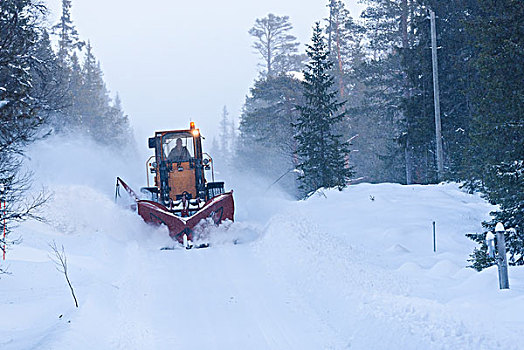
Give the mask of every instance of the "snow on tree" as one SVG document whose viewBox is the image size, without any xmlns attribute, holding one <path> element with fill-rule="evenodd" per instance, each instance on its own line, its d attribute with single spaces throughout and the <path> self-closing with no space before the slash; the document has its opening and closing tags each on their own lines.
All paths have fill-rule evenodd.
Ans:
<svg viewBox="0 0 524 350">
<path fill-rule="evenodd" d="M 481 2 L 478 16 L 471 16 L 466 24 L 466 28 L 478 52 L 468 63 L 477 71 L 475 83 L 473 87 L 475 108 L 470 136 L 472 141 L 467 154 L 469 167 L 465 169 L 467 185 L 470 189 L 481 191 L 491 203 L 499 205 L 499 209 L 491 213 L 494 219 L 483 224 L 488 230 L 492 230 L 499 221 L 507 228 L 512 230 L 506 232 L 506 245 L 509 256 L 509 264 L 524 265 L 524 105 L 523 101 L 524 91 L 524 68 L 522 63 L 524 59 L 524 37 L 522 33 L 522 17 L 524 13 L 524 3 L 518 1 L 502 0 Z M 473 258 L 478 265 L 482 261 L 474 251 Z M 490 264 L 480 264 L 481 269 Z"/>
<path fill-rule="evenodd" d="M 86 53 L 84 62 L 82 68 L 83 83 L 80 96 L 81 103 L 80 107 L 81 123 L 83 130 L 95 137 L 102 136 L 97 133 L 103 132 L 105 128 L 112 127 L 109 125 L 103 126 L 104 122 L 103 118 L 109 106 L 109 98 L 107 89 L 103 78 L 103 74 L 99 63 L 94 56 L 90 42 L 88 42 L 86 48 Z"/>
<path fill-rule="evenodd" d="M 0 13 L 0 164 L 0 182 L 6 191 L 1 195 L 7 203 L 5 219 L 7 223 L 8 234 L 12 223 L 22 221 L 31 217 L 35 217 L 35 210 L 47 200 L 45 194 L 39 194 L 33 198 L 26 198 L 25 194 L 31 183 L 30 175 L 21 173 L 22 156 L 25 147 L 38 137 L 39 129 L 45 120 L 37 114 L 39 105 L 45 104 L 45 101 L 39 100 L 34 88 L 31 68 L 40 65 L 34 54 L 39 38 L 40 29 L 38 22 L 44 14 L 45 7 L 30 0 L 5 0 L 1 2 Z M 1 236 L 0 241 L 2 249 L 7 243 Z"/>
</svg>

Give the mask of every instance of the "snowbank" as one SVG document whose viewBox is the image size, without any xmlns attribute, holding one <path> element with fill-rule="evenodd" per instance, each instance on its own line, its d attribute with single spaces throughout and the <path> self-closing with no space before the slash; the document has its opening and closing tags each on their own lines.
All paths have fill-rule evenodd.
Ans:
<svg viewBox="0 0 524 350">
<path fill-rule="evenodd" d="M 12 274 L 0 279 L 0 348 L 7 349 L 497 349 L 518 349 L 523 342 L 521 315 L 524 311 L 524 275 L 522 268 L 510 268 L 510 291 L 499 291 L 495 267 L 479 273 L 465 267 L 474 244 L 463 235 L 481 230 L 480 224 L 492 208 L 479 197 L 461 192 L 456 185 L 414 186 L 360 184 L 341 191 L 327 191 L 306 201 L 293 201 L 259 186 L 253 191 L 253 178 L 228 184 L 235 192 L 237 221 L 210 231 L 212 248 L 187 251 L 178 247 L 169 239 L 166 229 L 148 226 L 134 213 L 114 203 L 114 178 L 119 174 L 138 188 L 145 177 L 141 159 L 122 159 L 118 151 L 110 152 L 87 141 L 55 138 L 37 144 L 29 156 L 38 183 L 46 186 L 53 196 L 43 213 L 48 223 L 26 222 L 17 231 L 24 241 L 8 252 L 6 264 Z M 65 281 L 49 257 L 49 242 L 64 246 L 69 264 L 69 274 L 80 304 L 76 310 Z M 437 227 L 437 253 L 433 252 L 432 221 Z M 166 246 L 175 246 L 174 250 L 159 250 Z"/>
<path fill-rule="evenodd" d="M 404 186 L 393 184 L 361 184 L 349 188 L 341 192 L 334 190 L 289 207 L 271 220 L 262 239 L 256 242 L 257 251 L 261 258 L 270 255 L 271 259 L 264 259 L 270 271 L 298 293 L 305 303 L 314 306 L 315 310 L 330 327 L 336 331 L 345 346 L 358 349 L 518 349 L 524 338 L 521 332 L 522 322 L 518 317 L 524 310 L 523 268 L 510 268 L 511 291 L 499 291 L 496 268 L 491 268 L 479 273 L 466 267 L 468 256 L 475 244 L 463 235 L 470 232 L 482 232 L 481 221 L 486 219 L 492 207 L 479 197 L 461 192 L 456 184 L 432 186 Z M 437 253 L 433 252 L 432 222 L 436 221 Z"/>
</svg>

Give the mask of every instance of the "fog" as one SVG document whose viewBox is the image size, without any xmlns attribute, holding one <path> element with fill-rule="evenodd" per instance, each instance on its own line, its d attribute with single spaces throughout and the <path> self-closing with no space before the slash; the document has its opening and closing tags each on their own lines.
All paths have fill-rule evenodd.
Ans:
<svg viewBox="0 0 524 350">
<path fill-rule="evenodd" d="M 301 43 L 300 50 L 304 50 L 304 43 L 309 40 L 313 23 L 327 16 L 326 1 L 270 0 L 257 2 L 234 0 L 190 2 L 184 1 L 154 0 L 149 2 L 118 0 L 106 1 L 98 0 L 73 0 L 72 17 L 82 39 L 90 40 L 96 56 L 101 62 L 107 84 L 112 94 L 119 92 L 126 112 L 129 116 L 139 145 L 145 147 L 147 137 L 152 136 L 155 130 L 183 128 L 193 119 L 207 137 L 208 143 L 216 133 L 223 106 L 227 105 L 231 117 L 238 119 L 245 97 L 258 73 L 258 58 L 251 47 L 252 40 L 248 33 L 256 18 L 264 17 L 269 13 L 289 16 L 294 28 L 293 33 Z M 50 11 L 49 21 L 54 24 L 60 16 L 61 0 L 48 0 Z M 345 3 L 355 17 L 362 7 L 356 0 Z"/>
</svg>

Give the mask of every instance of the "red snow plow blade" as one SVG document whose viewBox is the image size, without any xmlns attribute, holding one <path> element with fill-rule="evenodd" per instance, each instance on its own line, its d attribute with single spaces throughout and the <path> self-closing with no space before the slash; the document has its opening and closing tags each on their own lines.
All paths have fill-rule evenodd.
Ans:
<svg viewBox="0 0 524 350">
<path fill-rule="evenodd" d="M 199 208 L 188 209 L 194 214 L 184 217 L 178 216 L 165 206 L 159 203 L 153 201 L 140 199 L 132 189 L 121 179 L 117 177 L 117 188 L 120 184 L 136 202 L 138 213 L 146 222 L 156 224 L 163 224 L 168 227 L 170 237 L 177 240 L 178 242 L 183 243 L 183 237 L 185 233 L 188 240 L 193 240 L 194 228 L 203 220 L 210 220 L 213 224 L 218 225 L 225 220 L 234 221 L 234 210 L 233 191 L 220 194 L 212 198 Z"/>
<path fill-rule="evenodd" d="M 188 248 L 192 245 L 188 240 L 193 241 L 200 232 L 196 232 L 197 225 L 203 221 L 217 225 L 226 220 L 234 221 L 234 213 L 233 191 L 226 192 L 224 182 L 215 181 L 214 172 L 214 162 L 210 155 L 204 152 L 202 146 L 202 136 L 199 130 L 192 121 L 189 129 L 179 130 L 158 131 L 148 141 L 149 148 L 154 150 L 154 154 L 146 161 L 147 186 L 140 189 L 142 193 L 149 195 L 149 200 L 142 199 L 121 179 L 117 177 L 117 196 L 119 186 L 122 185 L 130 196 L 134 199 L 139 214 L 146 222 L 167 225 L 170 236 L 178 241 Z M 154 177 L 154 183 L 150 186 L 150 176 Z"/>
</svg>

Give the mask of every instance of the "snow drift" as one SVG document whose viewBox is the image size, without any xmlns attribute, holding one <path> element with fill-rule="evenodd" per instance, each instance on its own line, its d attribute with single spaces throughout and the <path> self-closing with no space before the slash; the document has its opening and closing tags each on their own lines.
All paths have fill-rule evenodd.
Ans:
<svg viewBox="0 0 524 350">
<path fill-rule="evenodd" d="M 52 138 L 33 145 L 28 166 L 34 170 L 37 184 L 45 185 L 54 196 L 43 211 L 48 223 L 27 222 L 16 230 L 24 241 L 8 252 L 6 264 L 12 274 L 0 279 L 0 349 L 428 349 L 518 349 L 523 341 L 521 316 L 524 311 L 524 274 L 520 268 L 510 268 L 510 291 L 499 291 L 495 267 L 479 273 L 465 267 L 473 245 L 463 234 L 481 231 L 480 223 L 492 208 L 479 197 L 461 192 L 457 185 L 413 186 L 360 184 L 341 191 L 324 191 L 325 195 L 298 202 L 251 187 L 253 179 L 228 183 L 234 189 L 239 211 L 237 222 L 214 229 L 212 248 L 189 251 L 177 248 L 168 252 L 159 248 L 174 245 L 165 228 L 146 225 L 135 213 L 113 203 L 114 179 L 117 174 L 125 175 L 136 188 L 143 184 L 142 160 L 121 156 L 119 150 L 109 151 L 86 140 Z M 49 256 L 51 241 L 64 246 L 69 264 L 69 274 L 80 304 L 76 309 L 63 276 L 57 272 Z M 437 253 L 433 252 L 432 221 L 437 226 Z"/>
</svg>

